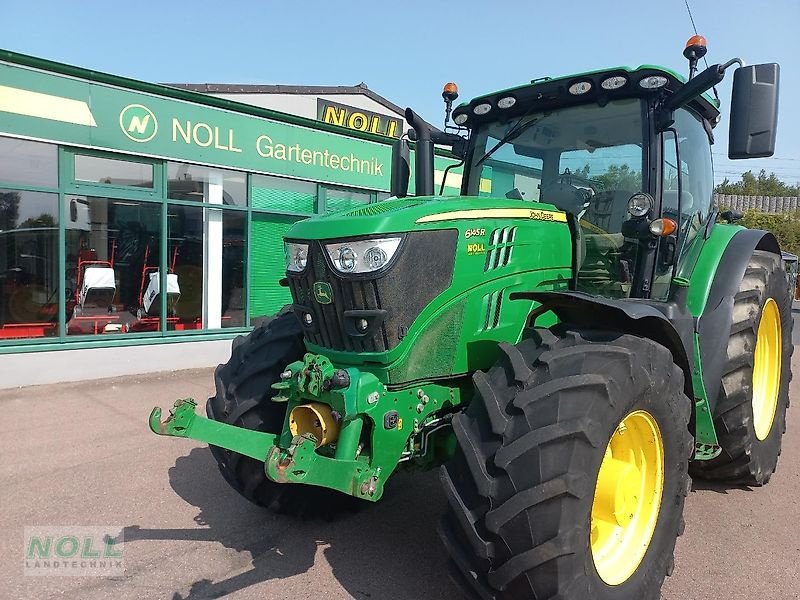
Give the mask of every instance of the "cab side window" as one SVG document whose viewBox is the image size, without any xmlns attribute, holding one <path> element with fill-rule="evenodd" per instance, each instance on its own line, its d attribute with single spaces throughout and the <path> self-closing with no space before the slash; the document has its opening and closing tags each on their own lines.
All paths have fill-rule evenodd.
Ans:
<svg viewBox="0 0 800 600">
<path fill-rule="evenodd" d="M 675 121 L 671 130 L 664 132 L 662 139 L 662 216 L 673 219 L 679 223 L 679 236 L 674 251 L 665 244 L 660 252 L 676 252 L 679 264 L 708 217 L 712 200 L 713 188 L 710 141 L 701 121 L 686 109 L 679 109 L 675 114 Z M 669 294 L 673 272 L 672 264 L 658 260 L 651 295 L 653 299 L 666 300 Z"/>
<path fill-rule="evenodd" d="M 677 133 L 677 145 L 674 133 L 668 132 L 664 134 L 662 197 L 664 216 L 673 218 L 680 223 L 680 254 L 684 253 L 709 214 L 713 195 L 713 178 L 709 137 L 700 119 L 687 110 L 679 109 L 675 114 L 675 122 L 673 126 Z M 681 186 L 679 199 L 678 180 L 679 176 Z"/>
</svg>

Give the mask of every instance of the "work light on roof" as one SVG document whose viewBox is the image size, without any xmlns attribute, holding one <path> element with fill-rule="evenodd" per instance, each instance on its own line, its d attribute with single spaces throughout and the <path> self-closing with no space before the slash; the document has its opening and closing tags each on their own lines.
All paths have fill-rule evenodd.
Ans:
<svg viewBox="0 0 800 600">
<path fill-rule="evenodd" d="M 453 119 L 456 124 L 459 125 L 463 125 L 468 119 L 468 114 L 466 113 L 461 113 L 456 115 L 455 115 Z"/>
<path fill-rule="evenodd" d="M 592 83 L 589 81 L 578 81 L 569 86 L 568 92 L 573 95 L 582 95 L 588 92 L 592 89 Z"/>
<path fill-rule="evenodd" d="M 510 108 L 516 104 L 516 98 L 512 96 L 505 96 L 507 97 L 500 98 L 497 102 L 498 108 L 502 109 L 506 109 Z"/>
<path fill-rule="evenodd" d="M 668 79 L 666 77 L 659 75 L 653 75 L 643 78 L 639 83 L 640 87 L 647 89 L 656 89 L 660 88 L 664 86 L 668 83 Z"/>
<path fill-rule="evenodd" d="M 601 82 L 601 87 L 606 90 L 613 90 L 618 89 L 624 86 L 627 82 L 627 78 L 623 76 L 618 75 L 607 78 Z"/>
<path fill-rule="evenodd" d="M 488 113 L 492 108 L 491 104 L 487 103 L 483 103 L 476 105 L 473 109 L 474 114 L 479 115 L 484 115 Z"/>
</svg>

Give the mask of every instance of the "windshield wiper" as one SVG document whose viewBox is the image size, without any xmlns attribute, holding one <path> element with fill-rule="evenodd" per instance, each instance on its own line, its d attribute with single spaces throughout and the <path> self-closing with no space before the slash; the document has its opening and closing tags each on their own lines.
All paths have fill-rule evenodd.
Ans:
<svg viewBox="0 0 800 600">
<path fill-rule="evenodd" d="M 489 158 L 503 145 L 519 136 L 533 125 L 540 121 L 545 115 L 521 125 L 523 120 L 533 111 L 529 111 L 522 115 L 519 119 L 495 145 L 474 164 L 474 168 L 480 166 L 483 162 Z"/>
</svg>

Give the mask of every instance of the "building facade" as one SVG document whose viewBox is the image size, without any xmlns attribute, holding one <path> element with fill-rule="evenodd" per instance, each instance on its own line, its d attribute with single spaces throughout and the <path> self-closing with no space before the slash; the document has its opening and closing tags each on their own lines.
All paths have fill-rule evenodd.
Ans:
<svg viewBox="0 0 800 600">
<path fill-rule="evenodd" d="M 249 330 L 255 318 L 274 313 L 290 300 L 287 290 L 277 284 L 285 265 L 282 236 L 297 219 L 376 202 L 389 196 L 391 143 L 403 127 L 395 112 L 370 105 L 353 106 L 353 98 L 310 91 L 319 111 L 317 120 L 233 101 L 243 95 L 214 96 L 196 91 L 135 81 L 4 51 L 0 53 L 0 365 L 6 376 L 3 386 L 201 366 L 224 360 L 232 337 Z M 437 155 L 438 179 L 453 159 Z M 449 178 L 446 193 L 458 193 L 459 175 Z M 368 93 L 354 94 L 374 103 Z"/>
<path fill-rule="evenodd" d="M 353 86 L 291 86 L 287 85 L 203 84 L 176 83 L 166 84 L 176 88 L 193 91 L 250 105 L 303 117 L 361 132 L 382 135 L 392 138 L 397 138 L 410 129 L 404 117 L 404 109 L 371 90 L 363 82 Z"/>
</svg>

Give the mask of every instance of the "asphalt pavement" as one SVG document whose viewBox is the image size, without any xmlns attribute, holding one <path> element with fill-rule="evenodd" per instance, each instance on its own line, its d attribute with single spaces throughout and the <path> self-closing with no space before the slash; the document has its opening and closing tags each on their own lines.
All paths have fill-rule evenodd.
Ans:
<svg viewBox="0 0 800 600">
<path fill-rule="evenodd" d="M 381 502 L 331 521 L 298 520 L 277 516 L 246 502 L 226 485 L 205 445 L 188 440 L 155 437 L 147 428 L 148 413 L 155 404 L 166 408 L 177 398 L 191 396 L 203 400 L 213 389 L 210 369 L 206 369 L 0 391 L 0 598 L 136 599 L 168 598 L 172 600 L 229 597 L 239 599 L 461 600 L 460 590 L 448 578 L 446 557 L 434 529 L 446 503 L 435 473 L 394 476 Z M 686 532 L 678 541 L 675 570 L 663 589 L 664 600 L 783 599 L 800 598 L 800 425 L 794 416 L 798 402 L 793 402 L 778 470 L 769 485 L 761 489 L 719 486 L 696 481 L 686 503 Z M 25 526 L 102 525 L 124 534 L 124 575 L 114 577 L 23 576 Z M 791 398 L 798 399 L 800 377 L 792 384 Z M 792 360 L 795 373 L 800 365 L 800 353 Z"/>
</svg>

